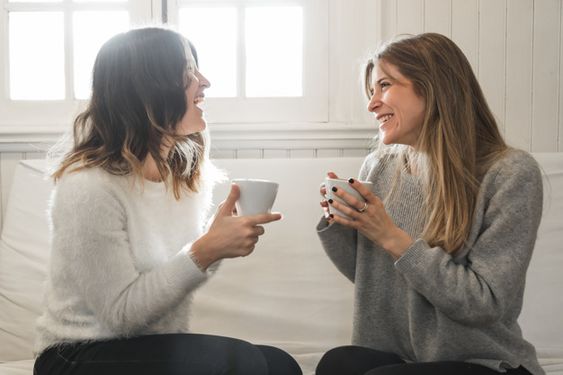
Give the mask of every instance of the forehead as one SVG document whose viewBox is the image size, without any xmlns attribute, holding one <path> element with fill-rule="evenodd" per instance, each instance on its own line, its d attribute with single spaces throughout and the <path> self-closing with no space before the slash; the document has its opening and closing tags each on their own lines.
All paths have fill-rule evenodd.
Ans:
<svg viewBox="0 0 563 375">
<path fill-rule="evenodd" d="M 387 62 L 384 60 L 377 60 L 374 65 L 372 74 L 373 82 L 377 82 L 379 80 L 383 78 L 398 80 L 405 79 L 401 74 L 396 66 Z"/>
<path fill-rule="evenodd" d="M 192 53 L 191 49 L 189 47 L 185 49 L 187 64 L 187 69 L 190 70 L 194 70 L 197 68 L 197 64 L 195 58 Z"/>
</svg>

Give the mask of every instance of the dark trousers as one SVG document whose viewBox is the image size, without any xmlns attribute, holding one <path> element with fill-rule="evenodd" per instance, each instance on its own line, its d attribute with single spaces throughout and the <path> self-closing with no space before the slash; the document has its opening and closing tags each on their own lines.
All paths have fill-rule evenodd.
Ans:
<svg viewBox="0 0 563 375">
<path fill-rule="evenodd" d="M 52 347 L 42 352 L 35 362 L 34 375 L 174 375 L 285 375 L 302 375 L 301 369 L 295 360 L 283 350 L 269 346 L 254 345 L 245 341 L 226 337 L 197 334 L 165 334 L 163 335 L 151 335 L 125 339 L 67 344 Z"/>
<path fill-rule="evenodd" d="M 499 372 L 480 365 L 462 362 L 447 361 L 441 362 L 407 363 L 395 354 L 378 351 L 373 349 L 356 346 L 345 346 L 333 349 L 327 352 L 322 358 L 317 366 L 316 375 L 453 375 L 499 375 Z M 509 370 L 503 374 L 512 375 L 532 375 L 525 369 L 522 367 L 516 369 Z"/>
</svg>

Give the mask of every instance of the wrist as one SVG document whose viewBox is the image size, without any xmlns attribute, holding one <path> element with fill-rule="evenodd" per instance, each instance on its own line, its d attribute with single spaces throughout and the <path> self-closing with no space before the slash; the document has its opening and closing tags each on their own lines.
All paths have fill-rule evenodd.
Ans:
<svg viewBox="0 0 563 375">
<path fill-rule="evenodd" d="M 382 247 L 389 253 L 393 256 L 395 260 L 400 258 L 409 248 L 414 242 L 410 235 L 404 231 L 398 228 L 396 228 L 386 241 L 382 242 Z"/>
<path fill-rule="evenodd" d="M 216 259 L 212 257 L 211 251 L 208 251 L 206 244 L 205 238 L 201 236 L 201 238 L 197 240 L 193 243 L 189 252 L 189 255 L 192 260 L 198 267 L 204 273 L 210 265 L 216 261 Z"/>
</svg>

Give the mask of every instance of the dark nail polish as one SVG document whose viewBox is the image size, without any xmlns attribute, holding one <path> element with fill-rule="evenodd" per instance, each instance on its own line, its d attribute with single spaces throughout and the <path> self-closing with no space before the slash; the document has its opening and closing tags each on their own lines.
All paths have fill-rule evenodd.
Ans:
<svg viewBox="0 0 563 375">
<path fill-rule="evenodd" d="M 355 183 L 354 182 L 354 179 L 352 178 L 351 178 L 347 181 L 351 184 Z"/>
<path fill-rule="evenodd" d="M 338 188 L 337 190 L 337 187 L 333 186 L 332 189 L 333 192 L 337 192 Z"/>
<path fill-rule="evenodd" d="M 334 216 L 333 214 L 329 214 L 329 216 L 331 219 L 335 217 Z"/>
<path fill-rule="evenodd" d="M 329 204 L 332 204 L 333 202 L 332 198 L 331 200 L 330 198 L 328 201 Z"/>
</svg>

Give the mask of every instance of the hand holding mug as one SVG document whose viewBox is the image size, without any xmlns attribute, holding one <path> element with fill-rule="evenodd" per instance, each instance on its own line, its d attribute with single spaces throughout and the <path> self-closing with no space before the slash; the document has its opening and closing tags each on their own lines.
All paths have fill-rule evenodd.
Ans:
<svg viewBox="0 0 563 375">
<path fill-rule="evenodd" d="M 327 185 L 327 192 L 328 206 L 331 211 L 329 218 L 333 221 L 342 225 L 356 229 L 366 237 L 379 245 L 397 259 L 410 247 L 413 241 L 410 235 L 395 225 L 392 219 L 387 213 L 382 201 L 372 192 L 371 185 L 351 178 L 346 183 L 349 185 L 344 185 L 340 182 L 329 187 Z M 333 198 L 328 197 L 330 191 Z M 350 189 L 354 190 L 352 193 Z M 337 214 L 341 213 L 345 215 Z"/>
<path fill-rule="evenodd" d="M 204 270 L 210 265 L 219 259 L 246 256 L 252 253 L 259 238 L 265 231 L 261 225 L 282 219 L 281 213 L 263 213 L 245 216 L 236 216 L 235 205 L 240 196 L 240 187 L 236 184 L 232 184 L 230 193 L 227 198 L 219 207 L 212 223 L 207 233 L 194 242 L 190 251 Z"/>
</svg>

